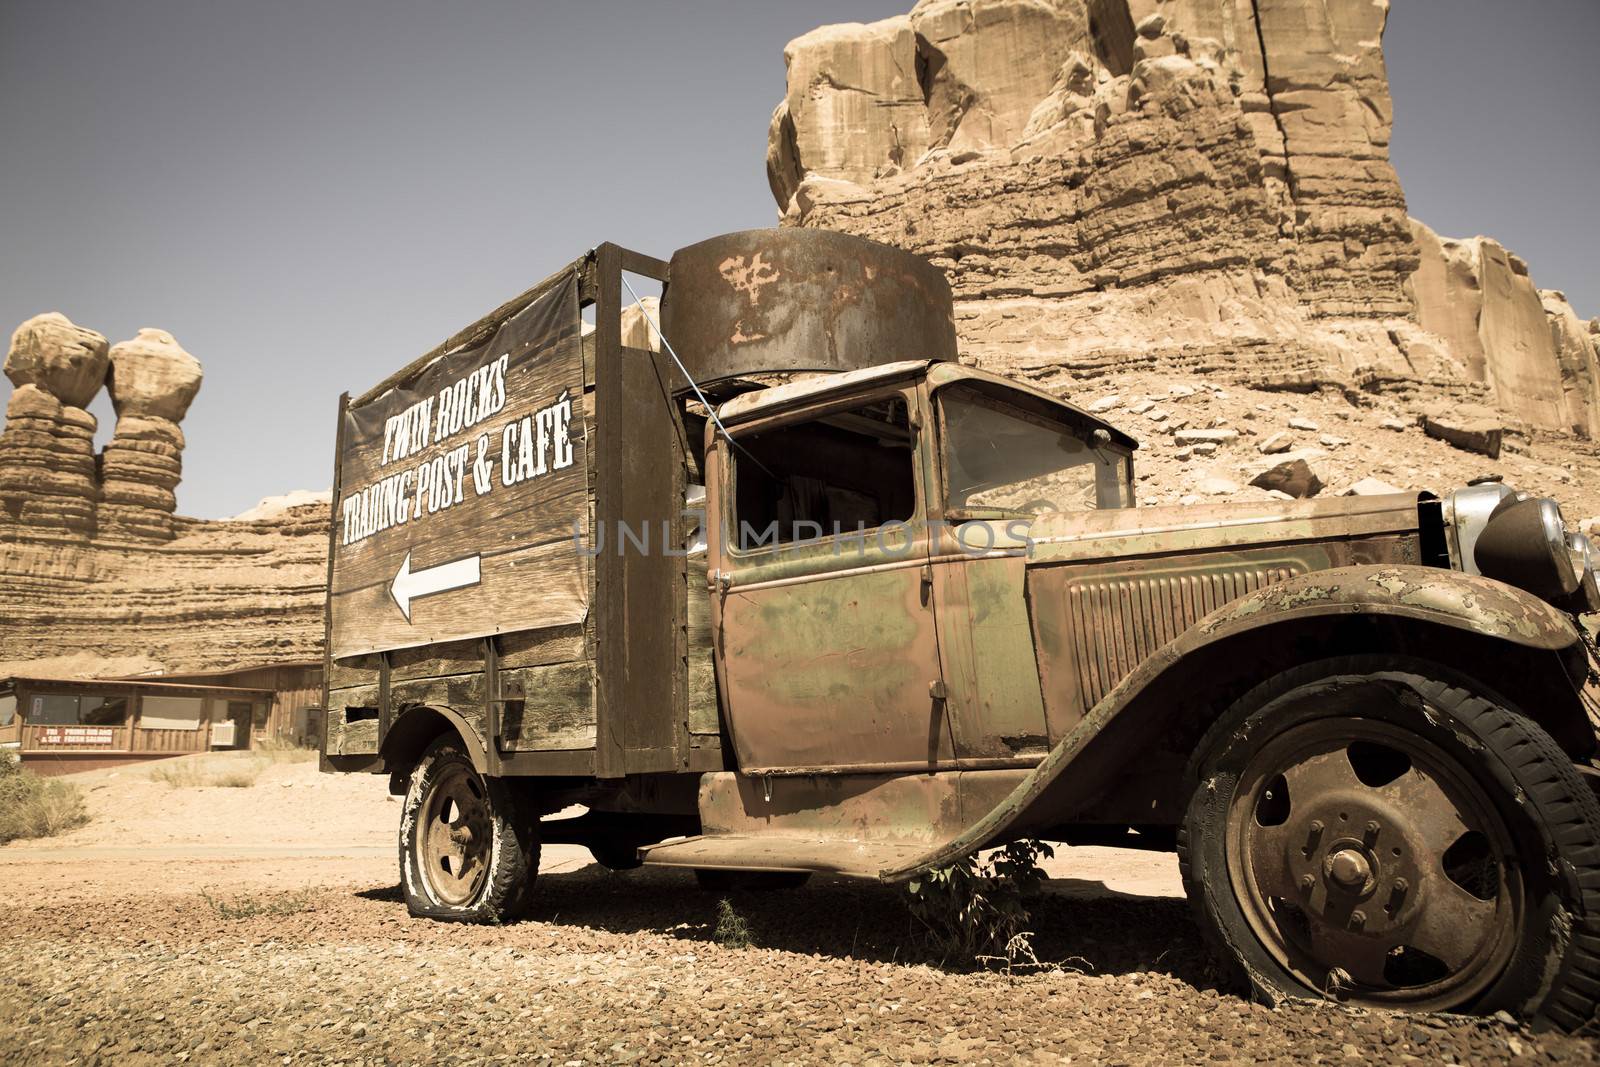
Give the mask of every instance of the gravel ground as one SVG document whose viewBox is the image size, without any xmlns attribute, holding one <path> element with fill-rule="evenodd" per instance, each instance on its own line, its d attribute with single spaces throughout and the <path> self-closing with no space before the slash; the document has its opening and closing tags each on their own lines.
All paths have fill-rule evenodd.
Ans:
<svg viewBox="0 0 1600 1067">
<path fill-rule="evenodd" d="M 91 805 L 107 818 L 57 841 L 0 849 L 0 1055 L 6 1063 L 462 1063 L 526 1061 L 559 1063 L 1308 1062 L 1534 1063 L 1600 1061 L 1600 1045 L 1488 1020 L 1405 1017 L 1302 1004 L 1269 1009 L 1222 989 L 1175 887 L 1171 857 L 1100 849 L 1061 850 L 1047 897 L 1034 907 L 1039 956 L 1063 965 L 1053 972 L 1015 977 L 941 969 L 929 958 L 892 889 L 822 877 L 800 891 L 727 895 L 749 926 L 755 947 L 731 949 L 714 942 L 718 896 L 700 891 L 686 871 L 608 872 L 572 846 L 547 849 L 535 915 L 507 927 L 462 927 L 409 919 L 400 899 L 387 843 L 397 811 L 371 779 L 321 778 L 302 766 L 275 770 L 253 789 L 152 790 L 139 776 L 91 779 Z M 320 825 L 314 813 L 339 798 L 350 805 Z M 165 845 L 159 812 L 183 812 Z"/>
<path fill-rule="evenodd" d="M 249 898 L 291 913 L 226 920 L 196 894 L 128 895 L 92 909 L 56 907 L 44 900 L 16 906 L 0 938 L 0 1042 L 8 1062 L 243 1062 L 469 1063 L 521 1059 L 568 1064 L 647 1062 L 823 1063 L 1024 1062 L 1589 1062 L 1598 1046 L 1490 1021 L 1401 1017 L 1306 1005 L 1270 1010 L 1220 990 L 1181 901 L 1168 898 L 1048 899 L 1036 908 L 1042 957 L 1067 961 L 1067 970 L 1018 978 L 940 970 L 925 961 L 894 893 L 879 887 L 832 880 L 787 893 L 732 895 L 729 900 L 750 926 L 757 947 L 731 950 L 713 943 L 716 901 L 680 872 L 646 870 L 619 875 L 591 866 L 548 876 L 535 918 L 501 928 L 459 927 L 409 919 L 391 884 L 332 886 Z M 248 898 L 232 893 L 220 899 L 237 907 Z"/>
</svg>

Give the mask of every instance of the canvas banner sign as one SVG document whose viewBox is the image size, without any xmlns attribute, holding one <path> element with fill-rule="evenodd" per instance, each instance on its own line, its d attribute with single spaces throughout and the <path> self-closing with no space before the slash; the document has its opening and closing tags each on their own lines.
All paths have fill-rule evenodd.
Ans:
<svg viewBox="0 0 1600 1067">
<path fill-rule="evenodd" d="M 347 408 L 341 432 L 339 498 L 336 503 L 331 594 L 331 654 L 339 657 L 581 621 L 587 608 L 586 558 L 576 547 L 588 528 L 584 374 L 576 273 L 572 273 L 506 322 L 484 343 L 443 355 L 400 384 L 366 403 Z"/>
</svg>

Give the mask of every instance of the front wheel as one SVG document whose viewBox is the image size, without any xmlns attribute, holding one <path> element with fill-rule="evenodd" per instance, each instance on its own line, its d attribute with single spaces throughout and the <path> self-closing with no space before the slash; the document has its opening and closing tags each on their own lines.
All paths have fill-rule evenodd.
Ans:
<svg viewBox="0 0 1600 1067">
<path fill-rule="evenodd" d="M 1572 1030 L 1592 1020 L 1600 994 L 1600 806 L 1557 744 L 1540 726 L 1447 671 L 1394 658 L 1360 657 L 1298 668 L 1260 686 L 1227 711 L 1202 741 L 1191 769 L 1196 786 L 1178 846 L 1184 883 L 1207 937 L 1265 995 L 1311 996 L 1413 1011 L 1512 1011 Z"/>
<path fill-rule="evenodd" d="M 413 772 L 402 810 L 399 849 L 402 892 L 412 915 L 448 921 L 495 923 L 516 917 L 526 909 L 537 872 L 540 851 L 533 821 L 522 818 L 513 794 L 502 781 L 479 774 L 458 739 L 445 735 L 430 745 Z"/>
</svg>

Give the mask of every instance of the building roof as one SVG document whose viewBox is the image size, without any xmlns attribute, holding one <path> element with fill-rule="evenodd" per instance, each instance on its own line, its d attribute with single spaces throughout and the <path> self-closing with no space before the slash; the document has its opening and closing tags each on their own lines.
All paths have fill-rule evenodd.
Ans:
<svg viewBox="0 0 1600 1067">
<path fill-rule="evenodd" d="M 202 670 L 165 672 L 161 674 L 117 676 L 118 681 L 125 678 L 131 680 L 184 679 L 213 677 L 267 670 L 284 669 L 290 670 L 315 668 L 320 670 L 324 665 L 321 659 L 313 660 L 280 661 L 250 664 Z"/>
</svg>

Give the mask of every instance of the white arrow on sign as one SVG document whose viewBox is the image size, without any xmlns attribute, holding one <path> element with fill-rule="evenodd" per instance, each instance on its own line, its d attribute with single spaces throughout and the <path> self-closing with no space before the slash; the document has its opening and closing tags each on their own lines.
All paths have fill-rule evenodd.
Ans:
<svg viewBox="0 0 1600 1067">
<path fill-rule="evenodd" d="M 415 599 L 480 583 L 480 556 L 476 555 L 436 566 L 412 571 L 411 556 L 408 551 L 390 586 L 390 594 L 409 623 L 411 619 L 411 603 Z"/>
</svg>

